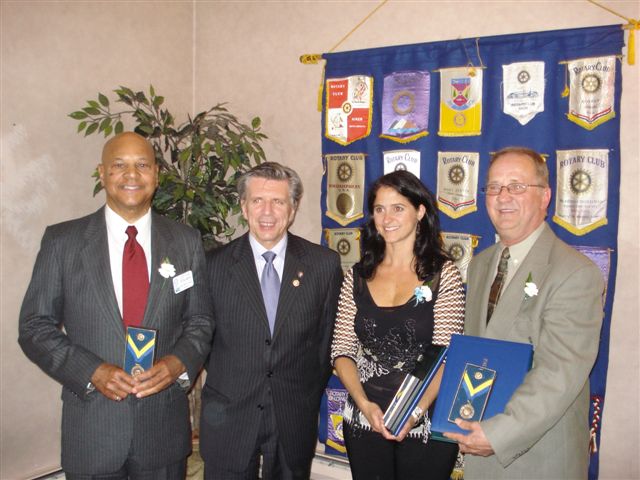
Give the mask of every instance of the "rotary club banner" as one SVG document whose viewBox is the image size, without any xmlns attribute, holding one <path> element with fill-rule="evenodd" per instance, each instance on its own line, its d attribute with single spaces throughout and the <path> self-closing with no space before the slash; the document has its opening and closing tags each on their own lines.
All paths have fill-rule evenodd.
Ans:
<svg viewBox="0 0 640 480">
<path fill-rule="evenodd" d="M 568 62 L 567 67 L 569 71 L 570 90 L 568 119 L 590 131 L 615 116 L 614 105 L 616 56 L 579 59 Z"/>
<path fill-rule="evenodd" d="M 328 79 L 326 83 L 327 98 L 326 103 L 326 126 L 325 135 L 330 139 L 342 145 L 347 145 L 369 135 L 371 128 L 371 120 L 373 96 L 373 77 L 358 75 L 342 78 Z"/>
<path fill-rule="evenodd" d="M 346 449 L 344 441 L 343 426 L 343 414 L 344 406 L 347 400 L 348 394 L 347 390 L 343 388 L 331 388 L 327 387 L 325 391 L 327 398 L 327 435 L 326 446 L 331 449 L 342 454 L 346 453 Z"/>
<path fill-rule="evenodd" d="M 363 217 L 365 154 L 361 153 L 351 153 L 347 154 L 329 154 L 325 156 L 327 163 L 327 208 L 326 215 L 343 226 Z"/>
<path fill-rule="evenodd" d="M 438 206 L 441 211 L 452 218 L 459 218 L 477 210 L 477 183 L 479 167 L 479 152 L 438 152 L 437 183 L 437 195 Z"/>
<path fill-rule="evenodd" d="M 557 179 L 555 213 L 552 220 L 576 235 L 584 235 L 599 227 L 607 224 L 607 210 L 609 155 L 609 151 L 605 149 L 598 150 L 557 150 Z"/>
<path fill-rule="evenodd" d="M 539 113 L 544 111 L 544 62 L 536 61 L 538 62 L 520 62 L 502 66 L 503 70 L 503 109 L 504 113 L 513 117 L 522 125 L 525 125 Z"/>
<path fill-rule="evenodd" d="M 482 114 L 482 100 L 483 70 L 475 67 L 460 67 L 440 69 L 441 80 L 440 105 L 440 122 L 438 135 L 443 136 L 469 136 L 481 134 Z"/>
<path fill-rule="evenodd" d="M 468 266 L 473 256 L 473 250 L 478 246 L 478 237 L 470 234 L 463 233 L 441 232 L 445 250 L 454 262 L 461 274 L 463 283 L 467 283 L 467 272 Z"/>
<path fill-rule="evenodd" d="M 382 104 L 382 132 L 380 137 L 396 141 L 402 143 L 406 143 L 428 135 L 428 122 L 430 87 L 430 73 L 426 71 L 411 71 L 407 72 L 395 72 L 384 77 Z"/>
<path fill-rule="evenodd" d="M 399 170 L 406 170 L 412 173 L 417 177 L 420 178 L 420 161 L 421 155 L 419 151 L 413 150 L 395 150 L 391 151 L 387 151 L 383 152 L 383 164 L 384 162 L 383 170 L 384 174 Z"/>
<path fill-rule="evenodd" d="M 325 237 L 329 248 L 337 252 L 340 256 L 341 265 L 344 272 L 351 268 L 356 263 L 360 260 L 360 228 L 330 229 L 326 228 L 325 231 Z"/>
<path fill-rule="evenodd" d="M 598 266 L 602 273 L 605 286 L 603 296 L 603 304 L 607 294 L 609 279 L 611 250 L 609 248 L 605 247 L 578 246 L 574 246 L 575 249 L 587 257 Z"/>
</svg>

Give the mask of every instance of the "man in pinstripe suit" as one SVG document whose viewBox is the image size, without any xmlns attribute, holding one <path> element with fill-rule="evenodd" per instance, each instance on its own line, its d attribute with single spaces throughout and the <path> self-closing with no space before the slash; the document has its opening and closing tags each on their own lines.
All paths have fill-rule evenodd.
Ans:
<svg viewBox="0 0 640 480">
<path fill-rule="evenodd" d="M 142 137 L 130 131 L 116 136 L 105 144 L 99 171 L 106 194 L 106 206 L 89 216 L 47 227 L 20 314 L 19 341 L 26 355 L 48 374 L 63 385 L 62 446 L 62 466 L 68 479 L 183 479 L 191 444 L 188 404 L 185 390 L 196 376 L 209 351 L 213 327 L 205 284 L 204 257 L 199 234 L 189 227 L 177 224 L 152 212 L 150 206 L 159 179 L 153 147 Z M 141 300 L 141 327 L 157 330 L 156 365 L 134 378 L 121 369 L 125 348 L 125 330 L 123 324 L 124 271 L 123 252 L 129 226 L 137 228 L 137 242 L 144 252 L 141 258 L 142 278 L 145 284 L 144 262 L 149 280 L 146 307 Z M 157 269 L 166 258 L 175 268 L 178 277 L 190 271 L 193 279 L 184 291 L 175 292 L 171 278 L 163 278 Z"/>
<path fill-rule="evenodd" d="M 256 167 L 241 178 L 238 185 L 243 215 L 249 223 L 249 232 L 222 248 L 213 251 L 208 259 L 208 271 L 216 329 L 202 398 L 201 435 L 200 452 L 205 461 L 205 479 L 258 479 L 260 464 L 263 479 L 308 479 L 317 438 L 318 414 L 321 396 L 330 373 L 329 350 L 342 274 L 338 254 L 286 232 L 294 219 L 302 193 L 301 181 L 295 171 L 276 163 L 268 162 Z M 272 303 L 267 280 L 270 269 L 277 271 L 276 301 Z"/>
</svg>

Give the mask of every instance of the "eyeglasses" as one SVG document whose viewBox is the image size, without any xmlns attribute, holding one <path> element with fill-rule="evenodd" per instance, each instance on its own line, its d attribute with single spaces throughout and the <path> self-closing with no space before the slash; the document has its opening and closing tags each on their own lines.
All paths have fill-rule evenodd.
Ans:
<svg viewBox="0 0 640 480">
<path fill-rule="evenodd" d="M 495 196 L 500 195 L 503 189 L 506 189 L 509 194 L 516 195 L 524 194 L 529 187 L 547 188 L 543 185 L 532 184 L 516 183 L 510 183 L 512 184 L 505 185 L 491 184 L 487 185 L 481 189 L 482 193 L 491 196 Z"/>
</svg>

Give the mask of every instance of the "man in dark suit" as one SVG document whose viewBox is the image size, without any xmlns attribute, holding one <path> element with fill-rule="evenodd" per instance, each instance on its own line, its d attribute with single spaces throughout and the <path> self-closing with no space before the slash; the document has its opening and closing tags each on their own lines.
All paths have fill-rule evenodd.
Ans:
<svg viewBox="0 0 640 480">
<path fill-rule="evenodd" d="M 208 271 L 216 329 L 202 398 L 201 437 L 200 450 L 205 462 L 205 479 L 256 479 L 261 463 L 262 479 L 308 479 L 317 439 L 318 416 L 320 400 L 330 373 L 329 350 L 342 274 L 338 254 L 286 232 L 294 219 L 302 193 L 302 184 L 296 172 L 277 163 L 268 162 L 255 167 L 241 178 L 238 185 L 243 215 L 248 222 L 249 232 L 226 246 L 212 252 L 208 258 Z"/>
<path fill-rule="evenodd" d="M 106 206 L 91 215 L 52 226 L 46 229 L 20 315 L 19 342 L 26 355 L 49 375 L 63 385 L 62 444 L 62 466 L 68 479 L 184 479 L 191 439 L 186 389 L 196 377 L 209 351 L 213 328 L 205 283 L 204 256 L 199 234 L 190 227 L 177 224 L 151 211 L 151 202 L 158 183 L 158 168 L 152 146 L 142 137 L 130 131 L 114 137 L 105 144 L 99 169 L 100 179 L 106 193 Z M 154 366 L 134 377 L 122 368 L 125 349 L 125 324 L 157 330 Z"/>
<path fill-rule="evenodd" d="M 465 452 L 465 479 L 587 479 L 589 430 L 589 375 L 598 351 L 602 314 L 603 279 L 600 270 L 588 259 L 556 237 L 544 220 L 551 195 L 545 160 L 535 151 L 519 147 L 511 147 L 496 153 L 491 160 L 485 191 L 487 211 L 501 240 L 473 259 L 469 268 L 465 326 L 465 334 L 519 342 L 531 343 L 534 347 L 533 365 L 522 384 L 512 396 L 503 413 L 481 422 L 455 421 L 462 428 L 469 431 L 468 435 L 446 434 L 459 442 L 461 452 Z"/>
</svg>

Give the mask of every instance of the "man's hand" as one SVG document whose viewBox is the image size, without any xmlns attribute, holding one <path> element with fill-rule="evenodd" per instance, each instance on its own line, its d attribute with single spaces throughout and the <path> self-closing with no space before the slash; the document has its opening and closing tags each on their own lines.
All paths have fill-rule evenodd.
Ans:
<svg viewBox="0 0 640 480">
<path fill-rule="evenodd" d="M 457 426 L 465 430 L 469 430 L 471 432 L 466 435 L 455 433 L 444 433 L 444 436 L 458 442 L 461 453 L 467 453 L 485 457 L 495 454 L 488 440 L 485 435 L 479 422 L 469 422 L 458 418 L 455 422 Z"/>
<path fill-rule="evenodd" d="M 152 368 L 132 378 L 135 384 L 131 392 L 138 398 L 142 398 L 160 392 L 175 382 L 180 375 L 187 370 L 180 359 L 174 355 L 169 355 L 158 360 Z"/>
<path fill-rule="evenodd" d="M 96 369 L 91 378 L 91 382 L 99 392 L 108 398 L 115 401 L 119 401 L 127 397 L 133 390 L 135 384 L 134 379 L 119 367 L 111 364 L 103 363 Z"/>
</svg>

